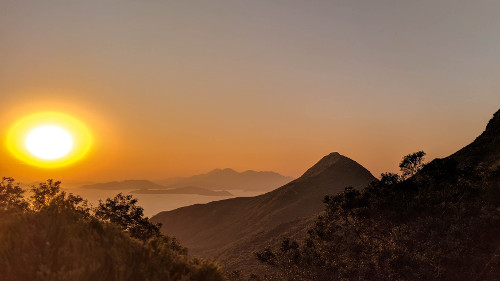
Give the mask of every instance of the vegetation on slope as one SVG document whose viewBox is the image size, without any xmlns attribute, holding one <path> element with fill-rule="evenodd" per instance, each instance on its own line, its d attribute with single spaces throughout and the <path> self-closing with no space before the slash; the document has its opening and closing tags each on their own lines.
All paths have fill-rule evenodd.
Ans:
<svg viewBox="0 0 500 281">
<path fill-rule="evenodd" d="M 284 239 L 278 249 L 267 248 L 257 253 L 256 257 L 270 268 L 264 277 L 252 276 L 252 280 L 461 280 L 500 280 L 500 158 L 500 110 L 489 123 L 485 132 L 471 144 L 446 159 L 436 159 L 423 167 L 423 152 L 406 155 L 400 165 L 402 175 L 387 173 L 361 191 L 348 187 L 341 194 L 324 197 L 325 210 L 317 219 L 314 227 L 309 230 L 307 239 L 299 241 Z M 234 280 L 239 278 L 235 273 Z"/>
<path fill-rule="evenodd" d="M 218 266 L 210 262 L 188 258 L 186 249 L 178 244 L 175 239 L 160 234 L 158 225 L 152 223 L 144 217 L 142 208 L 136 206 L 137 201 L 130 196 L 120 194 L 99 204 L 98 208 L 90 208 L 82 198 L 60 191 L 58 182 L 49 181 L 31 189 L 32 196 L 28 198 L 24 197 L 24 192 L 11 178 L 5 178 L 0 184 L 0 279 L 13 281 L 22 280 L 72 281 L 83 280 L 223 280 Z"/>
<path fill-rule="evenodd" d="M 490 181 L 492 175 L 469 170 L 457 169 L 457 161 L 449 160 L 427 166 L 420 174 L 408 179 L 395 174 L 383 174 L 381 180 L 373 183 L 362 191 L 349 188 L 337 195 L 324 197 L 325 210 L 309 233 L 308 238 L 303 241 L 283 240 L 280 248 L 272 250 L 268 248 L 256 254 L 260 261 L 270 266 L 269 276 L 261 280 L 500 280 L 500 187 L 498 181 Z"/>
</svg>

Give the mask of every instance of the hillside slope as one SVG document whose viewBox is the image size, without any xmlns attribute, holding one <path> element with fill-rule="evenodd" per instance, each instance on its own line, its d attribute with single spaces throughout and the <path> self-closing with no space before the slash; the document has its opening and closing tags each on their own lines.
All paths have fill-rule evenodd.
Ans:
<svg viewBox="0 0 500 281">
<path fill-rule="evenodd" d="M 471 173 L 475 173 L 482 176 L 476 181 L 483 181 L 488 180 L 497 183 L 500 179 L 500 109 L 491 118 L 482 134 L 478 136 L 475 140 L 466 146 L 449 156 L 441 159 L 435 159 L 428 164 L 415 176 L 415 180 L 419 181 L 426 177 L 430 177 L 448 180 L 456 175 L 451 173 L 451 171 L 457 169 Z M 443 174 L 437 174 L 438 171 Z"/>
<path fill-rule="evenodd" d="M 284 240 L 268 249 L 262 248 L 257 255 L 258 259 L 269 266 L 267 270 L 257 272 L 275 277 L 268 280 L 292 280 L 296 281 L 329 280 L 500 280 L 500 181 L 500 111 L 497 111 L 488 124 L 485 131 L 471 143 L 448 157 L 433 160 L 414 175 L 408 178 L 389 173 L 382 176 L 381 180 L 374 182 L 361 191 L 349 189 L 339 194 L 326 198 L 324 211 L 308 232 L 308 238 L 296 241 Z"/>
<path fill-rule="evenodd" d="M 192 259 L 187 256 L 187 250 L 170 237 L 159 235 L 157 227 L 149 222 L 147 217 L 144 217 L 142 208 L 136 205 L 136 200 L 131 197 L 121 196 L 106 200 L 106 203 L 92 210 L 83 198 L 61 191 L 60 182 L 48 181 L 32 187 L 31 194 L 26 192 L 11 178 L 4 178 L 0 183 L 0 280 L 17 281 L 37 280 L 64 281 L 110 281 L 143 280 L 182 281 L 191 280 L 220 281 L 225 280 L 217 264 L 196 259 Z"/>
<path fill-rule="evenodd" d="M 152 220 L 163 224 L 162 231 L 174 235 L 185 245 L 190 249 L 190 253 L 201 256 L 219 257 L 220 260 L 225 260 L 229 256 L 239 253 L 235 249 L 242 247 L 248 241 L 253 241 L 256 236 L 269 236 L 264 233 L 271 231 L 276 235 L 289 228 L 283 227 L 281 231 L 279 226 L 301 218 L 309 218 L 319 213 L 323 207 L 321 203 L 325 195 L 338 193 L 348 186 L 362 188 L 375 179 L 369 171 L 354 161 L 337 153 L 331 153 L 322 159 L 299 178 L 273 191 L 256 197 L 236 198 L 180 208 L 172 211 L 162 212 L 152 218 Z M 253 261 L 252 251 L 243 253 L 248 256 L 238 260 Z M 260 246 L 265 245 L 265 239 L 260 239 Z"/>
<path fill-rule="evenodd" d="M 487 168 L 491 170 L 498 169 L 500 165 L 500 109 L 493 116 L 487 125 L 485 131 L 470 144 L 455 153 L 449 157 L 457 161 L 461 167 L 469 166 L 470 167 L 478 167 Z"/>
</svg>

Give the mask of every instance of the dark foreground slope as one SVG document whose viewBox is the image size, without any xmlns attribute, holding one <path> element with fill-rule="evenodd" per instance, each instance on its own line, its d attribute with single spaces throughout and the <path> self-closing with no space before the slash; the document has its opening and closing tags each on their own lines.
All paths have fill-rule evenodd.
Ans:
<svg viewBox="0 0 500 281">
<path fill-rule="evenodd" d="M 51 213 L 47 212 L 26 214 L 0 212 L 0 280 L 19 281 L 44 280 L 57 280 L 66 281 L 77 280 L 102 281 L 149 280 L 194 280 L 203 279 L 204 272 L 199 270 L 202 266 L 190 262 L 181 248 L 161 246 L 157 247 L 131 238 L 116 227 L 103 224 L 95 220 L 84 221 L 73 214 L 66 212 Z"/>
<path fill-rule="evenodd" d="M 187 250 L 170 237 L 159 235 L 158 228 L 142 216 L 142 208 L 135 205 L 136 201 L 130 197 L 120 195 L 101 204 L 95 209 L 91 210 L 82 198 L 60 191 L 58 182 L 50 181 L 32 189 L 33 196 L 24 196 L 24 191 L 9 178 L 5 178 L 0 184 L 0 281 L 134 281 L 138 280 L 161 281 L 201 280 L 210 281 L 222 281 L 223 277 L 216 264 L 187 257 Z"/>
<path fill-rule="evenodd" d="M 320 203 L 326 194 L 332 194 L 343 190 L 345 186 L 363 187 L 375 179 L 369 171 L 354 161 L 337 153 L 332 153 L 322 159 L 299 178 L 271 192 L 255 197 L 237 198 L 180 208 L 172 211 L 162 212 L 152 218 L 153 222 L 159 222 L 163 224 L 162 231 L 173 235 L 189 248 L 191 253 L 202 256 L 216 257 L 225 262 L 225 266 L 238 267 L 230 262 L 238 261 L 239 265 L 244 265 L 254 262 L 254 257 L 247 245 L 252 245 L 257 248 L 266 244 L 269 237 L 277 237 L 288 232 L 291 225 L 302 224 L 307 224 L 308 219 L 321 211 L 323 207 Z M 303 233 L 306 228 L 302 227 L 300 232 Z"/>
<path fill-rule="evenodd" d="M 474 142 L 448 157 L 434 160 L 410 178 L 393 174 L 383 174 L 381 180 L 372 183 L 361 191 L 348 189 L 341 193 L 325 198 L 325 210 L 317 219 L 304 240 L 283 240 L 279 247 L 261 250 L 256 257 L 269 266 L 268 275 L 274 275 L 274 280 L 308 281 L 313 280 L 461 280 L 500 280 L 500 110 L 492 118 L 484 131 Z"/>
<path fill-rule="evenodd" d="M 471 143 L 448 157 L 441 159 L 435 159 L 428 164 L 410 180 L 416 184 L 421 185 L 426 185 L 437 186 L 441 183 L 446 184 L 454 184 L 458 186 L 463 183 L 459 180 L 467 180 L 478 185 L 485 185 L 498 187 L 500 190 L 500 109 L 493 116 L 488 123 L 484 132 Z"/>
</svg>

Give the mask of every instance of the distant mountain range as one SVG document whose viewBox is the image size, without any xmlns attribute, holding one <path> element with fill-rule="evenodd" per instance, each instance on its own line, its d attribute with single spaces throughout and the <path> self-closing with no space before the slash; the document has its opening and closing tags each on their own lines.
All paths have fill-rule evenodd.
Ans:
<svg viewBox="0 0 500 281">
<path fill-rule="evenodd" d="M 348 186 L 360 188 L 377 179 L 368 170 L 354 161 L 335 152 L 326 156 L 299 178 L 271 192 L 255 197 L 236 198 L 185 207 L 166 212 L 162 212 L 152 218 L 153 221 L 162 223 L 164 232 L 176 236 L 183 245 L 187 246 L 192 254 L 208 257 L 215 257 L 228 269 L 243 267 L 250 269 L 257 264 L 251 253 L 262 248 L 271 240 L 283 235 L 292 236 L 305 235 L 306 226 L 310 223 L 323 208 L 322 201 L 325 195 L 338 193 Z M 222 170 L 216 173 L 226 173 Z"/>
<path fill-rule="evenodd" d="M 133 190 L 142 189 L 164 189 L 168 187 L 157 184 L 147 180 L 125 180 L 123 181 L 114 181 L 110 182 L 102 183 L 89 184 L 81 186 L 80 188 L 88 189 L 109 190 L 130 190 L 135 189 Z"/>
<path fill-rule="evenodd" d="M 263 192 L 271 190 L 291 181 L 293 178 L 283 176 L 274 172 L 259 172 L 249 170 L 241 173 L 228 168 L 226 169 L 216 169 L 205 174 L 196 175 L 189 177 L 179 177 L 162 180 L 155 182 L 147 180 L 133 180 L 115 181 L 103 183 L 88 184 L 79 187 L 85 189 L 129 191 L 133 189 L 132 193 L 141 194 L 194 194 L 208 196 L 233 196 L 228 190 L 258 191 Z"/>
<path fill-rule="evenodd" d="M 232 196 L 234 195 L 229 192 L 224 190 L 220 191 L 214 191 L 198 187 L 179 187 L 181 188 L 165 189 L 141 189 L 132 191 L 129 193 L 138 194 L 194 194 L 208 196 Z"/>
<path fill-rule="evenodd" d="M 117 181 L 102 183 L 91 184 L 82 186 L 79 188 L 87 189 L 104 190 L 108 190 L 125 191 L 136 194 L 190 194 L 208 196 L 234 196 L 229 192 L 224 190 L 220 190 L 216 191 L 194 186 L 179 187 L 175 188 L 171 188 L 157 184 L 147 180 L 126 180 L 122 181 Z"/>
<path fill-rule="evenodd" d="M 158 184 L 172 188 L 177 187 L 196 186 L 211 190 L 234 190 L 257 191 L 267 192 L 277 188 L 293 180 L 293 177 L 287 177 L 277 173 L 269 171 L 255 171 L 249 170 L 242 172 L 238 172 L 232 169 L 227 168 L 225 169 L 216 169 L 204 174 L 195 175 L 190 177 L 183 177 L 171 178 L 163 180 L 155 181 Z"/>
</svg>

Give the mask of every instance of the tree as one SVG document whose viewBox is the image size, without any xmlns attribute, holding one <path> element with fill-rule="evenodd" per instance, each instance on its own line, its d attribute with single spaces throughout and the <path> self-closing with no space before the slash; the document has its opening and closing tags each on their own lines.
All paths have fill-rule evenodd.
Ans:
<svg viewBox="0 0 500 281">
<path fill-rule="evenodd" d="M 402 173 L 402 179 L 406 179 L 416 174 L 424 165 L 424 156 L 427 154 L 423 151 L 419 151 L 414 153 L 404 156 L 402 160 L 399 165 L 400 169 Z"/>
<path fill-rule="evenodd" d="M 33 211 L 40 211 L 44 207 L 49 205 L 51 201 L 60 191 L 60 187 L 61 181 L 54 181 L 51 179 L 49 179 L 45 182 L 41 183 L 37 186 L 32 186 L 31 190 L 33 194 L 31 197 L 31 203 Z"/>
<path fill-rule="evenodd" d="M 23 196 L 25 192 L 18 184 L 16 184 L 14 179 L 7 177 L 3 177 L 0 183 L 0 210 L 6 210 L 12 208 L 26 209 L 28 207 L 28 203 L 26 201 Z"/>
<path fill-rule="evenodd" d="M 152 223 L 147 217 L 144 217 L 143 208 L 136 205 L 137 199 L 133 198 L 132 195 L 124 195 L 120 193 L 111 199 L 109 198 L 104 202 L 100 201 L 98 206 L 95 212 L 95 216 L 101 220 L 113 223 L 119 226 L 124 230 L 128 232 L 130 236 L 141 240 L 146 241 L 161 234 L 160 229 L 161 225 Z"/>
<path fill-rule="evenodd" d="M 60 186 L 62 182 L 49 179 L 45 182 L 41 183 L 37 186 L 32 186 L 31 191 L 32 191 L 31 202 L 31 209 L 38 212 L 44 210 L 48 210 L 57 212 L 70 211 L 77 212 L 85 216 L 90 216 L 90 208 L 88 202 L 80 196 L 69 193 L 69 194 L 61 190 Z"/>
</svg>

